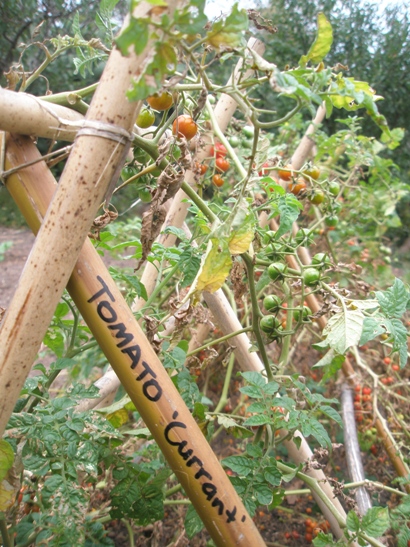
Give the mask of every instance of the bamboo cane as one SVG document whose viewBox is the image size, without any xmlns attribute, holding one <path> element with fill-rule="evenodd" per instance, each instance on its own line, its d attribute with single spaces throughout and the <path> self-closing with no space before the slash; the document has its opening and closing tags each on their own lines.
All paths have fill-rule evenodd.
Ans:
<svg viewBox="0 0 410 547">
<path fill-rule="evenodd" d="M 67 287 L 80 312 L 131 398 L 188 495 L 214 541 L 219 546 L 229 546 L 237 545 L 263 547 L 264 542 L 216 457 L 142 331 L 91 242 L 87 239 L 80 253 Z M 27 202 L 36 210 L 26 216 L 32 230 L 37 231 L 55 188 L 55 181 L 43 161 L 22 170 L 8 177 L 7 187 L 17 203 L 23 202 L 22 212 L 27 212 Z M 13 167 L 32 157 L 38 157 L 39 153 L 30 140 L 24 137 L 10 137 L 6 152 L 7 158 Z"/>
<path fill-rule="evenodd" d="M 130 144 L 131 132 L 139 105 L 126 101 L 126 94 L 131 84 L 132 75 L 136 73 L 150 53 L 150 42 L 143 53 L 137 56 L 133 51 L 126 58 L 114 47 L 92 100 L 86 119 L 86 126 L 78 133 L 58 186 L 21 277 L 15 295 L 3 321 L 0 337 L 0 372 L 3 382 L 0 386 L 0 436 L 2 434 L 52 317 L 53 313 L 70 275 L 79 252 L 98 209 L 112 183 L 116 181 Z M 136 16 L 148 15 L 152 8 L 151 4 L 143 2 L 136 7 Z M 167 9 L 173 10 L 175 3 L 170 3 Z"/>
<path fill-rule="evenodd" d="M 66 107 L 44 101 L 26 93 L 19 93 L 5 89 L 0 88 L 0 130 L 7 131 L 26 135 L 43 137 L 48 139 L 72 142 L 74 140 L 84 116 L 77 112 Z"/>
</svg>

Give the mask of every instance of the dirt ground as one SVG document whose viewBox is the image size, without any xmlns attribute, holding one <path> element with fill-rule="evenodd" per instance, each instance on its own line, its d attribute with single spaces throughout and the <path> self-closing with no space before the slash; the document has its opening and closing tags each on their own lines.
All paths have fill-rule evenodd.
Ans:
<svg viewBox="0 0 410 547">
<path fill-rule="evenodd" d="M 12 245 L 3 253 L 0 252 L 0 307 L 7 308 L 11 301 L 18 283 L 18 281 L 35 239 L 33 234 L 27 229 L 17 229 L 0 227 L 0 250 L 3 244 L 8 242 Z"/>
</svg>

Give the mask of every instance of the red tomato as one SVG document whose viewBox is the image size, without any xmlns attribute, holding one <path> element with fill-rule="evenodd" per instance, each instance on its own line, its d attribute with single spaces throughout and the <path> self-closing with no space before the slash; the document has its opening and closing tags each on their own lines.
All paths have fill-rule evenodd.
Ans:
<svg viewBox="0 0 410 547">
<path fill-rule="evenodd" d="M 191 140 L 197 133 L 198 129 L 197 125 L 191 116 L 187 115 L 181 115 L 174 120 L 172 128 L 174 135 L 178 135 L 178 137 L 184 136 L 187 140 Z"/>
<path fill-rule="evenodd" d="M 211 156 L 216 157 L 216 158 L 223 157 L 227 155 L 227 150 L 225 146 L 221 143 L 217 142 L 211 147 L 210 152 Z"/>
<path fill-rule="evenodd" d="M 391 361 L 391 358 L 389 357 L 385 357 L 383 360 L 384 364 L 389 365 L 390 365 Z"/>
<path fill-rule="evenodd" d="M 214 185 L 218 187 L 222 187 L 224 183 L 224 181 L 222 177 L 218 174 L 215 174 L 212 178 Z"/>
<path fill-rule="evenodd" d="M 229 161 L 225 158 L 221 156 L 219 156 L 218 158 L 217 156 L 215 163 L 217 170 L 224 172 L 228 171 L 230 165 Z"/>
</svg>

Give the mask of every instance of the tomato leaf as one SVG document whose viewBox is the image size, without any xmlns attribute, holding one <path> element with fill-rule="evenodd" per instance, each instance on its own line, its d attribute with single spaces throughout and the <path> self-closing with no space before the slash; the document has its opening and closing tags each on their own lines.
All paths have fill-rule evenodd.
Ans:
<svg viewBox="0 0 410 547">
<path fill-rule="evenodd" d="M 330 23 L 323 12 L 320 12 L 317 17 L 317 25 L 318 25 L 316 38 L 309 51 L 306 56 L 302 56 L 299 62 L 300 66 L 305 66 L 310 60 L 314 63 L 318 63 L 324 59 L 330 50 L 333 42 L 333 34 L 332 27 Z"/>
<path fill-rule="evenodd" d="M 217 49 L 221 47 L 237 47 L 241 41 L 243 31 L 247 30 L 248 26 L 248 18 L 246 10 L 239 10 L 237 4 L 234 4 L 232 11 L 226 18 L 216 21 L 209 32 L 207 34 L 207 42 L 212 46 Z"/>
<path fill-rule="evenodd" d="M 0 481 L 4 479 L 7 473 L 12 466 L 14 461 L 14 454 L 13 449 L 9 443 L 3 439 L 0 439 Z"/>
<path fill-rule="evenodd" d="M 233 471 L 239 475 L 244 476 L 248 476 L 253 471 L 254 465 L 253 461 L 247 457 L 243 456 L 231 456 L 222 460 L 222 464 L 226 467 L 228 467 Z"/>
<path fill-rule="evenodd" d="M 200 268 L 191 288 L 190 293 L 199 293 L 203 291 L 207 291 L 212 293 L 221 288 L 228 276 L 232 266 L 232 261 L 231 256 L 227 242 L 223 239 L 215 239 L 209 240 L 206 252 L 203 256 Z"/>
<path fill-rule="evenodd" d="M 280 225 L 275 238 L 278 238 L 287 232 L 291 230 L 293 223 L 296 221 L 303 206 L 293 194 L 289 193 L 284 196 L 280 197 L 278 205 L 278 209 L 280 214 Z"/>
<path fill-rule="evenodd" d="M 376 291 L 376 297 L 381 309 L 387 317 L 401 317 L 406 310 L 410 301 L 410 294 L 402 281 L 396 278 L 393 286 L 385 291 Z"/>
<path fill-rule="evenodd" d="M 191 504 L 187 510 L 184 522 L 185 530 L 189 540 L 191 539 L 204 528 L 203 522 L 202 521 L 195 509 Z"/>
<path fill-rule="evenodd" d="M 347 309 L 346 312 L 341 311 L 332 316 L 329 320 L 323 332 L 326 338 L 325 340 L 327 344 L 339 354 L 344 354 L 349 347 L 357 345 L 360 339 L 363 327 L 364 316 L 361 310 L 351 310 Z"/>
<path fill-rule="evenodd" d="M 383 535 L 390 525 L 389 512 L 387 507 L 371 507 L 362 518 L 362 528 L 369 536 L 377 538 Z"/>
</svg>

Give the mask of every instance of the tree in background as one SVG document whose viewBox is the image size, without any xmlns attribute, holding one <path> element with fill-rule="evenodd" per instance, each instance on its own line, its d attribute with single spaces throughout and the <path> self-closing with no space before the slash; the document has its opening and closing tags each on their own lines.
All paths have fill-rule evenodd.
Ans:
<svg viewBox="0 0 410 547">
<path fill-rule="evenodd" d="M 267 41 L 265 32 L 263 32 L 267 46 L 266 57 L 282 69 L 287 65 L 296 66 L 300 57 L 308 48 L 315 34 L 314 20 L 317 13 L 323 11 L 332 24 L 335 45 L 327 56 L 326 61 L 328 66 L 340 64 L 346 67 L 344 71 L 345 75 L 368 81 L 379 95 L 383 96 L 384 100 L 379 102 L 379 110 L 385 116 L 392 127 L 400 127 L 410 130 L 410 112 L 407 106 L 407 102 L 410 90 L 410 31 L 409 8 L 404 5 L 389 6 L 382 10 L 377 2 L 359 2 L 355 0 L 344 2 L 337 0 L 307 0 L 303 3 L 296 0 L 276 0 L 267 7 L 259 10 L 263 17 L 272 21 L 277 30 Z M 410 172 L 410 143 L 406 139 L 392 158 L 403 170 L 402 177 L 408 181 Z M 363 120 L 363 127 L 365 134 L 379 136 L 378 130 L 370 120 Z M 336 130 L 337 121 L 333 118 L 324 125 L 331 134 Z M 348 114 L 340 112 L 340 117 L 344 117 Z M 273 92 L 269 98 L 273 99 Z"/>
</svg>

